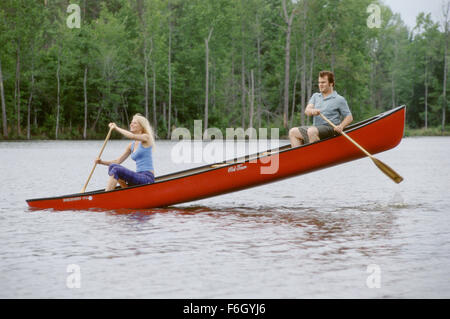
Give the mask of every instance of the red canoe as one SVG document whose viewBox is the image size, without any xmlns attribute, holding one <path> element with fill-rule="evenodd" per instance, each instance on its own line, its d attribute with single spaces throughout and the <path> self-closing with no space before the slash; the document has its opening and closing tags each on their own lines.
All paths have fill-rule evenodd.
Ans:
<svg viewBox="0 0 450 319">
<path fill-rule="evenodd" d="M 275 150 L 251 155 L 220 163 L 209 165 L 157 177 L 154 184 L 122 188 L 107 192 L 100 190 L 95 191 L 48 198 L 30 199 L 26 201 L 31 208 L 63 210 L 84 210 L 93 208 L 106 209 L 119 209 L 123 208 L 140 209 L 163 207 L 232 192 L 307 173 L 358 159 L 366 156 L 343 136 L 337 136 L 294 148 L 287 145 Z M 370 153 L 374 154 L 391 149 L 399 144 L 404 134 L 405 112 L 405 106 L 401 106 L 361 122 L 351 125 L 344 131 Z"/>
</svg>

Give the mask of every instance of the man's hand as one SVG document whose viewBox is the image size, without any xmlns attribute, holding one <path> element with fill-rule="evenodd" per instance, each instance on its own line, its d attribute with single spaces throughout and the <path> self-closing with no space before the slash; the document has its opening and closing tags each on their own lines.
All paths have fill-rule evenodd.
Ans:
<svg viewBox="0 0 450 319">
<path fill-rule="evenodd" d="M 334 129 L 337 133 L 342 134 L 342 132 L 344 128 L 342 124 L 335 126 Z"/>
<path fill-rule="evenodd" d="M 346 116 L 342 122 L 337 126 L 336 127 L 334 130 L 340 134 L 342 134 L 343 131 L 345 127 L 347 127 L 353 120 L 353 118 L 351 114 L 347 116 Z"/>
<path fill-rule="evenodd" d="M 316 116 L 320 114 L 320 110 L 313 108 L 308 108 L 305 113 L 306 113 L 307 116 Z"/>
</svg>

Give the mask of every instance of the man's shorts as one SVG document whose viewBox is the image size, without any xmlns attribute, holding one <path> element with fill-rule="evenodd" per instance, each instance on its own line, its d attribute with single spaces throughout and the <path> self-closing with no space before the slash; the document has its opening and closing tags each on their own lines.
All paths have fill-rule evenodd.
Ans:
<svg viewBox="0 0 450 319">
<path fill-rule="evenodd" d="M 331 126 L 325 125 L 319 125 L 315 127 L 317 128 L 319 132 L 319 136 L 320 140 L 338 135 L 338 134 Z M 302 126 L 298 128 L 302 136 L 304 143 L 305 144 L 306 144 L 310 143 L 308 134 L 307 133 L 308 128 L 312 126 Z"/>
</svg>

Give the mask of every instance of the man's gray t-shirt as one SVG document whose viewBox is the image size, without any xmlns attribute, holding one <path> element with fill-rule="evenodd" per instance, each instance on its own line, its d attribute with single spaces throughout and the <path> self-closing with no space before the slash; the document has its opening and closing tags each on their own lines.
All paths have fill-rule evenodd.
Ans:
<svg viewBox="0 0 450 319">
<path fill-rule="evenodd" d="M 320 110 L 320 112 L 332 122 L 336 125 L 339 125 L 346 116 L 351 115 L 351 112 L 345 98 L 341 96 L 334 91 L 324 99 L 322 93 L 314 93 L 311 98 L 308 104 L 313 104 L 316 109 Z M 314 116 L 313 123 L 314 126 L 323 125 L 329 125 L 323 118 L 319 116 Z"/>
</svg>

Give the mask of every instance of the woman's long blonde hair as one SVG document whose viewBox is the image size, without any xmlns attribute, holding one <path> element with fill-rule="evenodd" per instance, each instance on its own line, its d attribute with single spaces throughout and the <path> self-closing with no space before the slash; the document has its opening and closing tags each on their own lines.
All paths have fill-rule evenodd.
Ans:
<svg viewBox="0 0 450 319">
<path fill-rule="evenodd" d="M 154 146 L 155 142 L 154 133 L 152 128 L 149 122 L 146 117 L 139 113 L 136 113 L 133 117 L 133 119 L 136 119 L 143 129 L 144 131 L 144 133 L 148 134 L 150 137 L 150 146 Z"/>
</svg>

